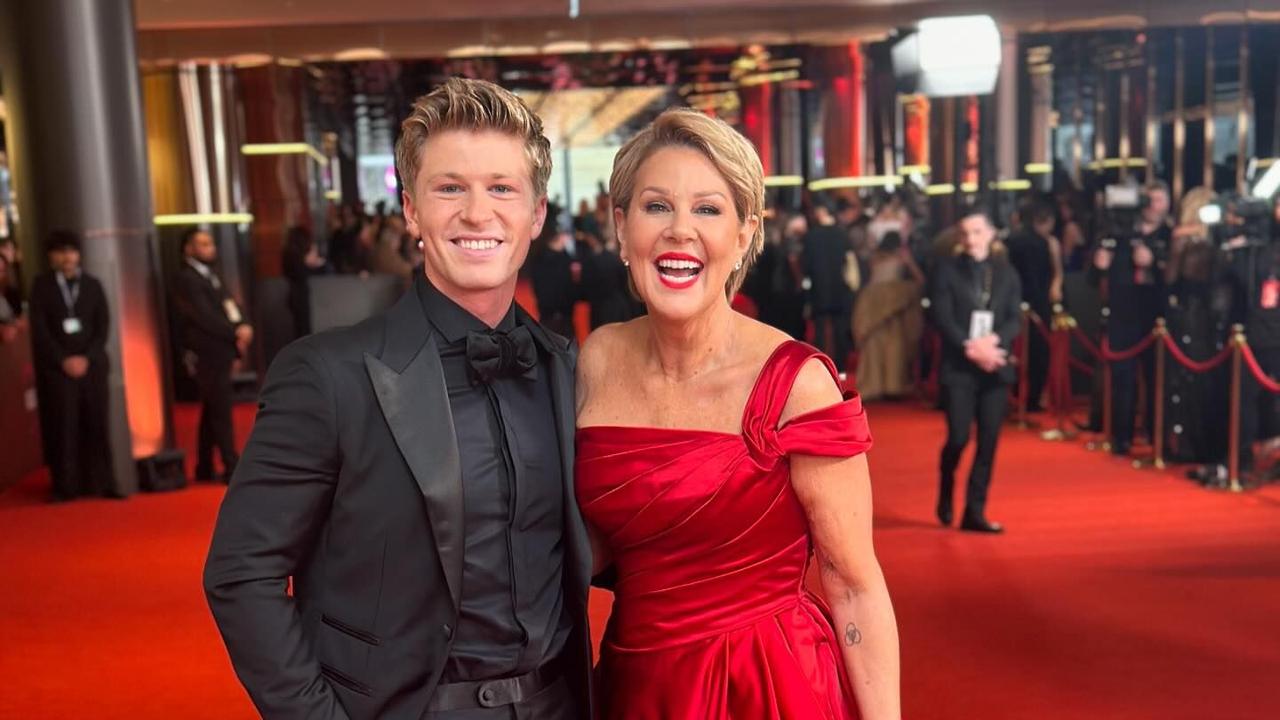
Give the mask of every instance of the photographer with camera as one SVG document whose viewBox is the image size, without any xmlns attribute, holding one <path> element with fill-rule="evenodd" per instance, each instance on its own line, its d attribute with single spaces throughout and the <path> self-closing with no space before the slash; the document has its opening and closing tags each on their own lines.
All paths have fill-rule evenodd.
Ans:
<svg viewBox="0 0 1280 720">
<path fill-rule="evenodd" d="M 1280 249 L 1276 245 L 1277 234 L 1273 222 L 1273 204 L 1264 198 L 1226 197 L 1215 213 L 1220 213 L 1220 223 L 1213 230 L 1221 245 L 1236 297 L 1233 320 L 1244 324 L 1248 342 L 1263 372 L 1272 378 L 1280 378 Z M 1275 396 L 1260 385 L 1246 367 L 1241 374 L 1239 460 L 1241 473 L 1268 474 L 1270 469 L 1255 461 L 1254 443 L 1261 437 L 1272 437 L 1280 433 L 1275 406 Z M 1198 479 L 1209 484 L 1224 484 L 1228 481 L 1226 465 L 1209 466 L 1198 474 Z"/>
<path fill-rule="evenodd" d="M 1172 227 L 1169 216 L 1171 203 L 1169 189 L 1163 182 L 1155 181 L 1143 186 L 1140 199 L 1137 203 L 1126 202 L 1116 188 L 1108 188 L 1107 210 L 1112 214 L 1112 236 L 1102 240 L 1094 254 L 1092 276 L 1095 281 L 1105 280 L 1104 301 L 1110 312 L 1106 333 L 1112 350 L 1125 350 L 1142 341 L 1152 329 L 1162 310 Z M 1137 363 L 1141 362 L 1148 379 L 1152 378 L 1152 354 L 1149 350 L 1135 359 L 1112 363 L 1112 453 L 1122 456 L 1128 455 L 1133 441 L 1137 387 Z M 1151 394 L 1147 393 L 1147 418 L 1151 417 Z M 1136 218 L 1131 215 L 1134 209 L 1138 210 Z"/>
</svg>

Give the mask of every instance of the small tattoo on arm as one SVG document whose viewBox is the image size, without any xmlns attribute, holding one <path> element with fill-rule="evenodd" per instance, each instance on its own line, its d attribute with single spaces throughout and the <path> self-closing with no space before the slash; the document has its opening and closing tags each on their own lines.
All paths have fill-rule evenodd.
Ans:
<svg viewBox="0 0 1280 720">
<path fill-rule="evenodd" d="M 850 646 L 859 645 L 862 641 L 862 633 L 853 623 L 849 623 L 845 628 L 844 637 L 846 646 Z"/>
</svg>

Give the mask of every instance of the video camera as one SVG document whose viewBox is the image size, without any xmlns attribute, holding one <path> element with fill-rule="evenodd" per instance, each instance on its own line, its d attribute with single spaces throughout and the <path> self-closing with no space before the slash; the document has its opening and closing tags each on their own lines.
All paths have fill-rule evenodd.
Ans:
<svg viewBox="0 0 1280 720">
<path fill-rule="evenodd" d="M 1137 185 L 1121 184 L 1119 185 L 1109 185 L 1104 188 L 1103 207 L 1105 212 L 1102 229 L 1104 238 L 1110 239 L 1114 244 L 1133 239 L 1136 235 L 1139 216 L 1146 203 L 1145 196 Z"/>
<path fill-rule="evenodd" d="M 1272 204 L 1268 199 L 1231 193 L 1221 195 L 1217 202 L 1204 206 L 1199 213 L 1200 221 L 1210 227 L 1210 236 L 1218 247 L 1265 246 L 1272 242 Z"/>
<path fill-rule="evenodd" d="M 1145 242 L 1154 255 L 1156 268 L 1163 267 L 1167 261 L 1170 249 L 1165 235 L 1157 234 L 1144 238 L 1140 229 L 1141 214 L 1149 204 L 1149 195 L 1137 184 L 1117 184 L 1104 187 L 1103 206 L 1105 212 L 1102 227 L 1102 237 L 1099 244 L 1101 248 L 1114 252 L 1126 247 L 1132 249 Z"/>
</svg>

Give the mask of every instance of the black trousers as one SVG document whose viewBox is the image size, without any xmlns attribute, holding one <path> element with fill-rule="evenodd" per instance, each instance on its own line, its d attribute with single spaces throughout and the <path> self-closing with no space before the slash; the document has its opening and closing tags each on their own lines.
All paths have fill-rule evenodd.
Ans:
<svg viewBox="0 0 1280 720">
<path fill-rule="evenodd" d="M 815 346 L 833 360 L 840 371 L 845 371 L 852 344 L 851 316 L 849 311 L 836 310 L 838 311 L 814 311 L 813 318 L 815 329 Z"/>
<path fill-rule="evenodd" d="M 1280 429 L 1277 425 L 1276 396 L 1262 387 L 1242 361 L 1240 412 L 1240 445 L 1239 450 L 1240 466 L 1242 470 L 1252 470 L 1254 458 L 1252 446 L 1259 436 L 1260 430 L 1274 434 Z M 1262 370 L 1274 380 L 1280 378 L 1280 346 L 1252 348 Z"/>
<path fill-rule="evenodd" d="M 1149 349 L 1134 359 L 1112 363 L 1112 446 L 1122 450 L 1131 445 L 1134 439 L 1137 409 L 1138 369 L 1140 363 L 1149 389 L 1152 385 L 1154 374 L 1154 352 Z M 1155 320 L 1153 316 L 1149 322 L 1146 317 L 1139 319 L 1115 319 L 1107 329 L 1112 351 L 1127 350 L 1143 340 L 1151 331 Z M 1147 392 L 1145 414 L 1149 430 L 1154 407 L 1152 393 Z"/>
<path fill-rule="evenodd" d="M 972 373 L 950 375 L 943 380 L 943 392 L 947 425 L 947 439 L 941 454 L 941 472 L 939 506 L 950 509 L 952 502 L 955 472 L 963 452 L 969 441 L 975 420 L 977 424 L 977 449 L 967 485 L 964 517 L 977 520 L 985 518 L 985 509 L 999 434 L 1006 414 L 1009 386 L 997 376 L 976 371 Z"/>
<path fill-rule="evenodd" d="M 1028 352 L 1028 394 L 1025 400 L 1025 404 L 1028 409 L 1039 409 L 1042 404 L 1042 396 L 1047 383 L 1049 367 L 1049 346 L 1045 339 L 1033 326 L 1025 340 L 1029 343 Z"/>
<path fill-rule="evenodd" d="M 91 365 L 88 372 L 83 378 L 73 379 L 60 372 L 43 373 L 39 384 L 42 391 L 41 402 L 45 404 L 42 416 L 47 418 L 42 427 L 49 435 L 45 442 L 52 479 L 52 492 L 55 499 L 64 500 L 86 495 L 109 495 L 115 491 L 115 487 L 107 420 L 108 402 L 106 367 Z"/>
<path fill-rule="evenodd" d="M 213 452 L 218 449 L 225 473 L 232 473 L 238 461 L 238 454 L 235 447 L 232 420 L 232 397 L 231 362 L 224 360 L 207 361 L 202 357 L 197 360 L 196 379 L 201 405 L 198 434 L 197 477 L 208 478 L 213 477 Z"/>
</svg>

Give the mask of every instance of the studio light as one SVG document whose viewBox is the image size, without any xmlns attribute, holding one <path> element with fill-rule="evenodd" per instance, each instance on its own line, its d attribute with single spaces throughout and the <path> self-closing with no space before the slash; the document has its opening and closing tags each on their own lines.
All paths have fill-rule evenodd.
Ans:
<svg viewBox="0 0 1280 720">
<path fill-rule="evenodd" d="M 934 18 L 919 21 L 916 30 L 896 43 L 892 50 L 893 65 L 900 91 L 917 93 L 932 97 L 946 97 L 989 94 L 994 90 L 1002 57 L 1000 32 L 994 20 L 989 15 Z"/>
</svg>

